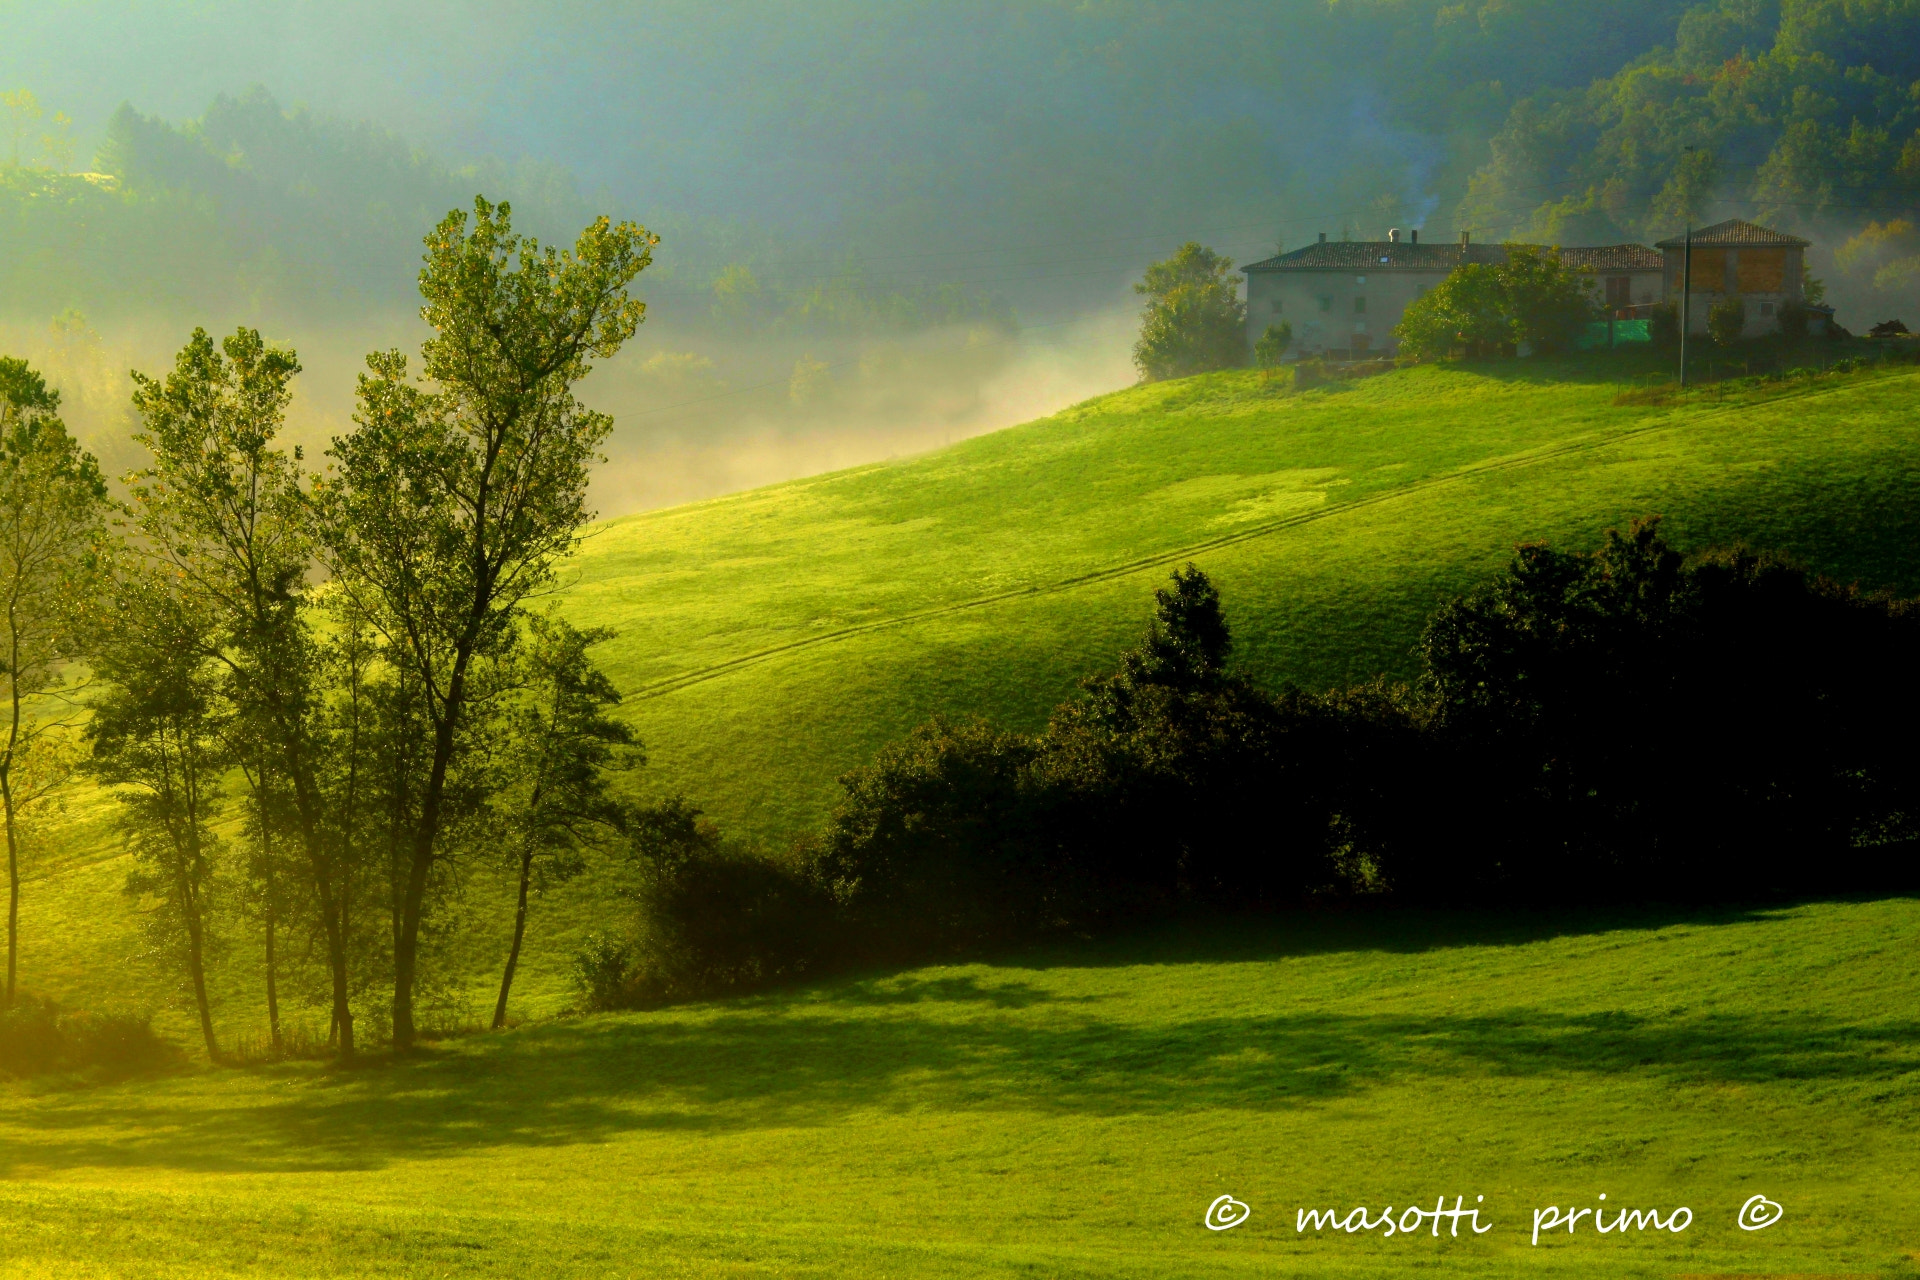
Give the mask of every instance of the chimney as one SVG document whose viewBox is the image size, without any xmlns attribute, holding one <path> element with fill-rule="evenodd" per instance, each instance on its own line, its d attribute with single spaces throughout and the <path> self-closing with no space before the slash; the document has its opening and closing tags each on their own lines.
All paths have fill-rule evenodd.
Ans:
<svg viewBox="0 0 1920 1280">
<path fill-rule="evenodd" d="M 1389 230 L 1388 237 L 1389 244 L 1398 244 L 1400 241 L 1400 231 L 1397 227 Z"/>
<path fill-rule="evenodd" d="M 1325 232 L 1320 232 L 1317 240 L 1322 244 L 1326 243 L 1327 237 Z"/>
<path fill-rule="evenodd" d="M 1466 246 L 1470 244 L 1470 238 L 1471 234 L 1470 230 L 1462 230 L 1460 234 L 1460 242 L 1462 246 Z"/>
<path fill-rule="evenodd" d="M 1417 246 L 1419 242 L 1418 238 L 1420 233 L 1418 229 L 1412 229 L 1410 232 L 1410 243 Z"/>
</svg>

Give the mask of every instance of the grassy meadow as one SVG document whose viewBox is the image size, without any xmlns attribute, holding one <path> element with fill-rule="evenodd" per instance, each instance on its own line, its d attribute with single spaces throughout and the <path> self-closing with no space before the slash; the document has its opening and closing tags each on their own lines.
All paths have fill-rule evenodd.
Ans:
<svg viewBox="0 0 1920 1280">
<path fill-rule="evenodd" d="M 1136 639 L 1169 568 L 1191 559 L 1216 579 L 1237 635 L 1239 663 L 1263 682 L 1320 686 L 1414 672 L 1413 646 L 1431 609 L 1496 571 L 1521 540 L 1592 546 L 1606 527 L 1658 512 L 1686 548 L 1739 541 L 1786 550 L 1845 581 L 1920 590 L 1920 426 L 1912 410 L 1920 379 L 1912 370 L 1840 376 L 1669 405 L 1615 404 L 1637 357 L 1600 355 L 1561 365 L 1426 366 L 1296 394 L 1285 379 L 1238 371 L 1124 390 L 942 451 L 619 520 L 600 527 L 574 565 L 563 608 L 576 622 L 620 629 L 598 654 L 629 698 L 626 711 L 653 752 L 652 786 L 682 790 L 732 830 L 777 844 L 813 826 L 836 798 L 835 778 L 933 713 L 978 713 L 1027 729 Z"/>
<path fill-rule="evenodd" d="M 1651 911 L 1486 918 L 1421 912 L 1174 927 L 1122 943 L 843 980 L 789 993 L 654 1013 L 561 1020 L 438 1045 L 416 1060 L 339 1072 L 299 1063 L 78 1090 L 16 1090 L 0 1112 L 0 1276 L 42 1278 L 272 1276 L 974 1277 L 1883 1275 L 1920 1275 L 1920 1087 L 1918 901 L 1895 900 L 1679 915 Z M 1479 1204 L 1494 1230 L 1475 1238 L 1297 1232 L 1296 1209 L 1433 1205 L 1441 1194 Z M 1686 1232 L 1529 1236 L 1533 1209 L 1603 1203 L 1694 1212 Z M 1759 1233 L 1735 1228 L 1738 1207 L 1758 1193 L 1784 1206 L 1783 1220 Z M 1201 1215 L 1223 1193 L 1252 1207 L 1242 1227 L 1210 1233 Z"/>
<path fill-rule="evenodd" d="M 1832 902 L 1759 910 L 1491 915 L 1365 911 L 1206 924 L 965 966 L 854 976 L 780 994 L 645 1014 L 568 1018 L 567 957 L 622 908 L 587 880 L 538 903 L 516 994 L 519 1029 L 440 1040 L 416 1060 L 339 1070 L 299 1062 L 214 1071 L 185 1056 L 177 1072 L 125 1084 L 0 1083 L 0 1276 L 1370 1276 L 1440 1269 L 1464 1276 L 1920 1274 L 1919 900 Z M 1755 387 L 1665 405 L 1623 396 L 1634 357 L 1421 369 L 1301 393 L 1255 372 L 1126 390 L 941 451 L 603 524 L 571 565 L 558 606 L 577 622 L 620 629 L 600 652 L 652 757 L 642 786 L 684 792 L 738 835 L 776 847 L 820 820 L 841 773 L 933 712 L 980 713 L 1026 728 L 1137 637 L 1168 568 L 1192 559 L 1221 585 L 1244 667 L 1272 686 L 1409 675 L 1422 619 L 1532 538 L 1590 546 L 1607 526 L 1658 511 L 1683 547 L 1743 541 L 1786 550 L 1846 581 L 1920 591 L 1920 374 L 1901 368 Z M 189 1045 L 186 1008 L 148 956 L 107 803 L 84 793 L 35 838 L 23 909 L 23 985 L 79 1008 L 157 1008 L 162 1030 Z M 470 1023 L 489 1006 L 508 921 L 506 886 L 478 862 L 429 950 L 428 1022 Z M 1296 1234 L 1295 1209 L 1430 1205 L 1442 1194 L 1479 1202 L 1496 1230 L 1473 1239 Z M 1601 1203 L 1693 1212 L 1682 1235 L 1526 1238 L 1532 1209 Z M 261 1034 L 259 957 L 237 936 L 215 972 L 218 1024 L 228 1042 Z M 1247 1224 L 1218 1234 L 1200 1226 L 1208 1202 L 1229 1192 L 1253 1207 Z M 1764 1192 L 1788 1215 L 1763 1233 L 1734 1228 L 1741 1202 Z M 296 987 L 290 1021 L 325 1027 Z"/>
<path fill-rule="evenodd" d="M 1909 366 L 1702 395 L 1682 404 L 1617 403 L 1641 367 L 1638 353 L 1596 353 L 1575 361 L 1426 366 L 1304 392 L 1257 372 L 1232 372 L 1123 390 L 1032 423 L 917 456 L 606 523 L 593 530 L 554 603 L 578 623 L 618 629 L 596 655 L 628 696 L 623 708 L 650 750 L 642 788 L 685 793 L 736 835 L 777 848 L 817 823 L 837 797 L 836 777 L 935 712 L 982 715 L 1032 728 L 1090 672 L 1136 641 L 1168 568 L 1192 559 L 1220 583 L 1244 667 L 1265 683 L 1318 686 L 1412 672 L 1419 628 L 1436 603 L 1493 573 L 1523 539 L 1591 546 L 1606 527 L 1658 511 L 1683 547 L 1745 541 L 1789 551 L 1846 581 L 1920 591 L 1920 424 L 1913 411 L 1920 375 Z M 84 1008 L 160 1007 L 162 1027 L 185 1032 L 178 992 L 161 983 L 121 886 L 127 866 L 108 802 L 82 793 L 33 843 L 23 917 L 22 972 L 26 986 Z M 498 866 L 475 859 L 429 958 L 431 1022 L 469 1024 L 490 1009 L 511 911 Z M 551 1014 L 571 1004 L 567 962 L 589 932 L 607 927 L 623 909 L 589 879 L 537 903 L 513 1007 L 523 1017 Z M 264 1033 L 259 959 L 242 939 L 213 977 L 224 1035 Z"/>
</svg>

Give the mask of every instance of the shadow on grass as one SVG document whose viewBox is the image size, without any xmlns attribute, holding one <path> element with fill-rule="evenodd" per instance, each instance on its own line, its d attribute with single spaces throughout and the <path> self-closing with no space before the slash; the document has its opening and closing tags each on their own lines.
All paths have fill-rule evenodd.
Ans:
<svg viewBox="0 0 1920 1280">
<path fill-rule="evenodd" d="M 1472 909 L 1451 910 L 1365 902 L 1292 912 L 1178 920 L 1125 935 L 1037 950 L 1029 948 L 1002 958 L 1029 968 L 1080 968 L 1137 965 L 1254 962 L 1345 952 L 1415 954 L 1461 947 L 1524 946 L 1552 939 L 1624 931 L 1650 931 L 1685 925 L 1706 927 L 1774 919 L 1804 903 L 1798 901 L 1727 905 L 1652 904 L 1611 907 Z M 1882 900 L 1886 894 L 1832 900 L 1858 901 Z"/>
<path fill-rule="evenodd" d="M 1085 1116 L 1158 1115 L 1217 1109 L 1269 1111 L 1313 1105 L 1397 1080 L 1608 1077 L 1636 1073 L 1660 1085 L 1891 1081 L 1913 1072 L 1920 1020 L 1861 1024 L 1795 1012 L 1647 1016 L 1614 1011 L 1572 1014 L 1520 1009 L 1479 1016 L 1310 1012 L 1222 1017 L 1199 1007 L 1152 1025 L 1101 1017 L 1103 996 L 1058 995 L 1033 983 L 937 971 L 858 980 L 730 1004 L 547 1024 L 352 1073 L 287 1068 L 243 1078 L 208 1074 L 156 1090 L 119 1089 L 17 1109 L 0 1124 L 0 1176 L 91 1165 L 253 1172 L 379 1168 L 396 1159 L 431 1157 L 487 1147 L 586 1144 L 641 1130 L 735 1132 L 765 1127 L 830 1124 L 858 1111 L 985 1110 Z M 1246 959 L 1331 948 L 1367 922 L 1333 919 L 1303 943 L 1301 928 L 1261 943 L 1250 926 L 1134 944 L 1127 963 Z M 1550 918 L 1506 923 L 1426 913 L 1427 931 L 1372 923 L 1375 944 L 1405 951 L 1464 943 L 1516 943 L 1567 929 Z M 1586 928 L 1648 927 L 1655 922 L 1731 923 L 1755 913 L 1629 913 Z"/>
</svg>

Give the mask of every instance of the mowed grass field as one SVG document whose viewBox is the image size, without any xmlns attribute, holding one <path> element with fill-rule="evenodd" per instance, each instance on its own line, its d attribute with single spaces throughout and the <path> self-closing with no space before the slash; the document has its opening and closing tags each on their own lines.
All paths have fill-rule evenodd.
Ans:
<svg viewBox="0 0 1920 1280">
<path fill-rule="evenodd" d="M 1111 944 L 842 980 L 790 993 L 654 1013 L 562 1020 L 440 1044 L 418 1060 L 335 1072 L 307 1064 L 183 1075 L 105 1088 L 0 1092 L 0 1276 L 45 1278 L 270 1276 L 735 1277 L 1615 1277 L 1920 1275 L 1920 901 L 1892 900 L 1688 914 L 1320 914 L 1257 922 L 1181 926 Z M 1484 1235 L 1298 1232 L 1298 1208 L 1403 1210 L 1458 1195 L 1483 1210 Z M 1685 1232 L 1547 1233 L 1530 1243 L 1534 1208 L 1605 1205 L 1694 1214 Z M 1251 1207 L 1245 1224 L 1217 1234 L 1201 1226 L 1209 1202 L 1225 1193 Z M 1765 1231 L 1738 1230 L 1735 1214 L 1756 1193 L 1784 1208 Z"/>
</svg>

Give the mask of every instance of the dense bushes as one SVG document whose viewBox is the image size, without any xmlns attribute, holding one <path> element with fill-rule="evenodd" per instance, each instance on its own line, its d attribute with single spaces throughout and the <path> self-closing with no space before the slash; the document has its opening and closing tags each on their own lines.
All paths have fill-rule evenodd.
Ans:
<svg viewBox="0 0 1920 1280">
<path fill-rule="evenodd" d="M 0 1009 L 0 1077 L 29 1077 L 53 1074 L 82 1073 L 112 1077 L 129 1075 L 170 1065 L 178 1057 L 177 1050 L 153 1033 L 148 1017 L 63 1012 L 51 1001 L 22 994 L 10 1008 Z"/>
<path fill-rule="evenodd" d="M 582 983 L 603 1006 L 737 990 L 852 961 L 925 959 L 1046 935 L 1079 934 L 1182 907 L 1257 909 L 1332 897 L 1385 895 L 1407 901 L 1540 902 L 1737 899 L 1879 886 L 1911 879 L 1909 843 L 1920 831 L 1920 744 L 1908 729 L 1920 716 L 1920 612 L 1913 604 L 1834 585 L 1776 557 L 1737 549 L 1683 559 L 1650 519 L 1609 535 L 1593 555 L 1523 545 L 1500 578 L 1439 610 L 1423 634 L 1421 679 L 1317 694 L 1291 688 L 1270 696 L 1230 670 L 1231 636 L 1216 588 L 1192 565 L 1174 574 L 1142 643 L 1031 736 L 972 721 L 933 720 L 842 779 L 845 795 L 822 836 L 782 863 L 730 851 L 684 807 L 662 810 L 648 838 L 640 922 L 631 943 L 599 949 L 583 961 Z"/>
<path fill-rule="evenodd" d="M 1452 767 L 1453 810 L 1445 818 L 1458 877 L 1480 889 L 1530 897 L 1737 896 L 1842 887 L 1886 876 L 1886 845 L 1910 837 L 1920 813 L 1920 753 L 1906 729 L 1920 705 L 1920 677 L 1910 660 L 1920 635 L 1912 605 L 1837 587 L 1772 556 L 1732 550 L 1684 562 L 1646 521 L 1586 557 L 1525 546 L 1500 581 L 1442 610 L 1428 628 L 1423 648 L 1435 746 Z"/>
<path fill-rule="evenodd" d="M 800 977 L 836 958 L 832 903 L 820 877 L 804 867 L 726 846 L 715 827 L 677 799 L 637 814 L 632 823 L 631 859 L 636 882 L 630 893 L 636 907 L 632 929 L 621 937 L 594 936 L 574 959 L 574 983 L 594 1009 L 646 1007 L 674 1000 L 748 990 Z"/>
</svg>

